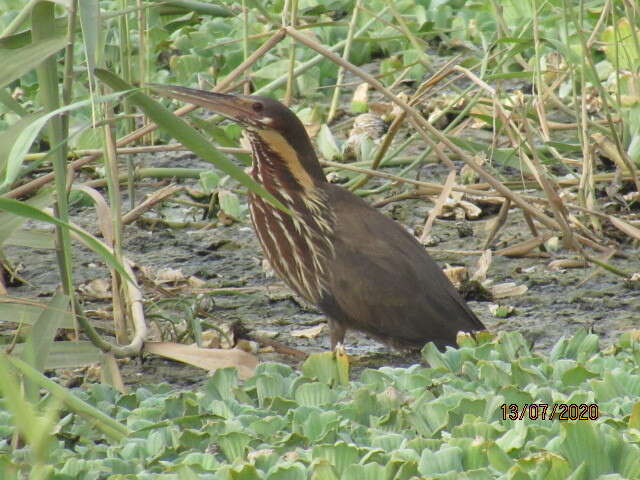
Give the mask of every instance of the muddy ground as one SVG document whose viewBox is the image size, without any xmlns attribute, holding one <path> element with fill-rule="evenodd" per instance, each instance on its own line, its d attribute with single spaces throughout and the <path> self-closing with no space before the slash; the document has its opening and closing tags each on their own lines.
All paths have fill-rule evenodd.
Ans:
<svg viewBox="0 0 640 480">
<path fill-rule="evenodd" d="M 323 351 L 329 348 L 327 329 L 314 338 L 294 337 L 292 332 L 324 323 L 325 318 L 313 308 L 300 301 L 277 279 L 266 274 L 262 265 L 262 254 L 247 217 L 230 225 L 215 224 L 208 228 L 176 228 L 139 222 L 125 227 L 125 254 L 138 265 L 153 273 L 165 269 L 180 269 L 185 276 L 194 276 L 206 282 L 204 289 L 229 288 L 229 294 L 200 295 L 199 305 L 207 305 L 197 316 L 204 322 L 204 329 L 239 321 L 254 335 L 268 337 L 305 352 Z M 516 309 L 509 318 L 497 318 L 489 312 L 490 301 L 469 300 L 470 305 L 490 331 L 519 330 L 538 350 L 548 350 L 561 336 L 570 334 L 578 328 L 585 327 L 600 335 L 603 345 L 611 344 L 624 330 L 640 327 L 640 292 L 629 288 L 621 278 L 591 267 L 553 271 L 548 268 L 549 261 L 559 258 L 574 258 L 571 252 L 561 249 L 551 253 L 551 258 L 516 258 L 494 257 L 487 275 L 494 283 L 511 282 L 529 287 L 527 293 L 499 301 Z M 487 223 L 495 217 L 495 210 L 487 209 L 479 219 L 466 222 L 466 228 L 457 228 L 454 221 L 438 220 L 432 233 L 440 241 L 429 251 L 439 264 L 462 265 L 474 270 L 479 255 L 452 254 L 446 250 L 480 250 L 486 238 Z M 21 266 L 21 276 L 31 283 L 10 288 L 10 295 L 33 298 L 50 296 L 59 282 L 53 251 L 11 248 L 5 250 L 6 256 Z M 201 382 L 208 374 L 196 368 L 158 358 L 147 357 L 142 363 L 139 358 L 129 362 L 124 369 L 127 383 L 168 381 L 179 387 Z M 419 357 L 395 352 L 362 334 L 352 332 L 347 335 L 347 350 L 360 366 L 403 365 L 419 362 Z M 387 205 L 382 209 L 412 230 L 421 229 L 432 203 L 422 200 L 408 200 Z M 208 168 L 206 164 L 188 153 L 137 155 L 134 163 L 139 167 L 186 167 Z M 74 276 L 77 286 L 106 276 L 106 271 L 92 253 L 78 246 L 74 253 Z M 529 238 L 530 234 L 519 211 L 512 208 L 509 218 L 498 239 L 498 246 L 506 246 Z M 170 202 L 144 215 L 149 218 L 167 218 L 186 221 L 201 220 L 201 210 Z M 186 314 L 180 309 L 165 305 L 164 319 L 155 318 L 154 322 L 164 332 L 184 331 Z M 163 285 L 172 294 L 166 297 L 153 288 L 145 288 L 148 312 L 152 299 L 181 298 L 191 308 L 196 300 L 185 285 L 174 289 L 170 283 Z M 640 258 L 638 249 L 626 244 L 621 250 L 628 258 L 614 258 L 611 263 L 629 272 L 640 272 Z M 95 232 L 95 213 L 91 207 L 73 207 L 73 221 Z M 442 179 L 446 174 L 446 168 L 431 164 L 423 167 L 419 176 L 424 180 Z M 293 357 L 271 352 L 261 352 L 261 359 L 297 364 L 299 360 Z M 85 297 L 86 309 L 108 311 L 110 303 Z M 140 182 L 138 199 L 160 186 L 153 179 Z M 367 198 L 371 202 L 408 190 L 412 187 L 400 185 L 382 195 Z M 183 184 L 195 186 L 196 180 L 187 180 Z"/>
</svg>

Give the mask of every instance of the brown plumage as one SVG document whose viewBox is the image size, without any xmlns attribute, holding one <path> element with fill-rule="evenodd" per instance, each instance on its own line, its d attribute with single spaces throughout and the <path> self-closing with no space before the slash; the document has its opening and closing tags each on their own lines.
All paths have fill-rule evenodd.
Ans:
<svg viewBox="0 0 640 480">
<path fill-rule="evenodd" d="M 471 332 L 485 328 L 422 246 L 402 227 L 347 190 L 327 182 L 305 129 L 296 115 L 278 101 L 264 97 L 220 94 L 178 87 L 157 85 L 160 93 L 204 107 L 241 123 L 252 147 L 252 176 L 289 209 L 290 216 L 254 194 L 249 195 L 252 222 L 264 252 L 276 272 L 296 293 L 317 306 L 328 318 L 332 348 L 343 341 L 346 329 L 363 331 L 392 346 L 399 348 L 417 348 L 431 340 L 440 346 L 454 344 L 458 331 Z"/>
</svg>

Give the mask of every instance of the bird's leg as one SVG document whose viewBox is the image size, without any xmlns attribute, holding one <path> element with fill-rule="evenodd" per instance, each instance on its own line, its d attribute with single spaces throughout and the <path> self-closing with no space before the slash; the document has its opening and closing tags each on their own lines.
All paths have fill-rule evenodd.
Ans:
<svg viewBox="0 0 640 480">
<path fill-rule="evenodd" d="M 337 345 L 343 343 L 346 330 L 344 326 L 334 320 L 330 318 L 328 320 L 328 324 L 330 332 L 331 349 L 335 351 Z"/>
</svg>

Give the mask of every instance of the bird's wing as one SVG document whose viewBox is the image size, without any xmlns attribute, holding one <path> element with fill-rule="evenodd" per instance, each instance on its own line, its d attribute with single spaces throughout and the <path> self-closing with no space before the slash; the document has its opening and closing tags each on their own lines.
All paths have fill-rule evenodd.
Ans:
<svg viewBox="0 0 640 480">
<path fill-rule="evenodd" d="M 454 344 L 457 332 L 479 330 L 484 328 L 437 265 L 418 242 L 400 225 L 382 214 L 351 193 L 341 188 L 333 186 L 330 190 L 331 202 L 336 218 L 335 259 L 331 266 L 331 301 L 325 302 L 330 316 L 349 327 L 363 330 L 381 338 L 392 337 L 405 342 L 418 344 L 431 340 Z"/>
</svg>

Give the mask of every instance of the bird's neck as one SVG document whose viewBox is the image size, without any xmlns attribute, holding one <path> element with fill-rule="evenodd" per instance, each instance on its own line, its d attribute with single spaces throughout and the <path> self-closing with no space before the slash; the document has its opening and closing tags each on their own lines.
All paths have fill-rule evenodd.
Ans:
<svg viewBox="0 0 640 480">
<path fill-rule="evenodd" d="M 271 193 L 278 197 L 286 196 L 297 195 L 304 197 L 312 196 L 326 180 L 312 147 L 300 149 L 294 148 L 288 140 L 275 130 L 246 131 L 246 138 L 250 144 L 252 152 L 252 176 Z"/>
</svg>

